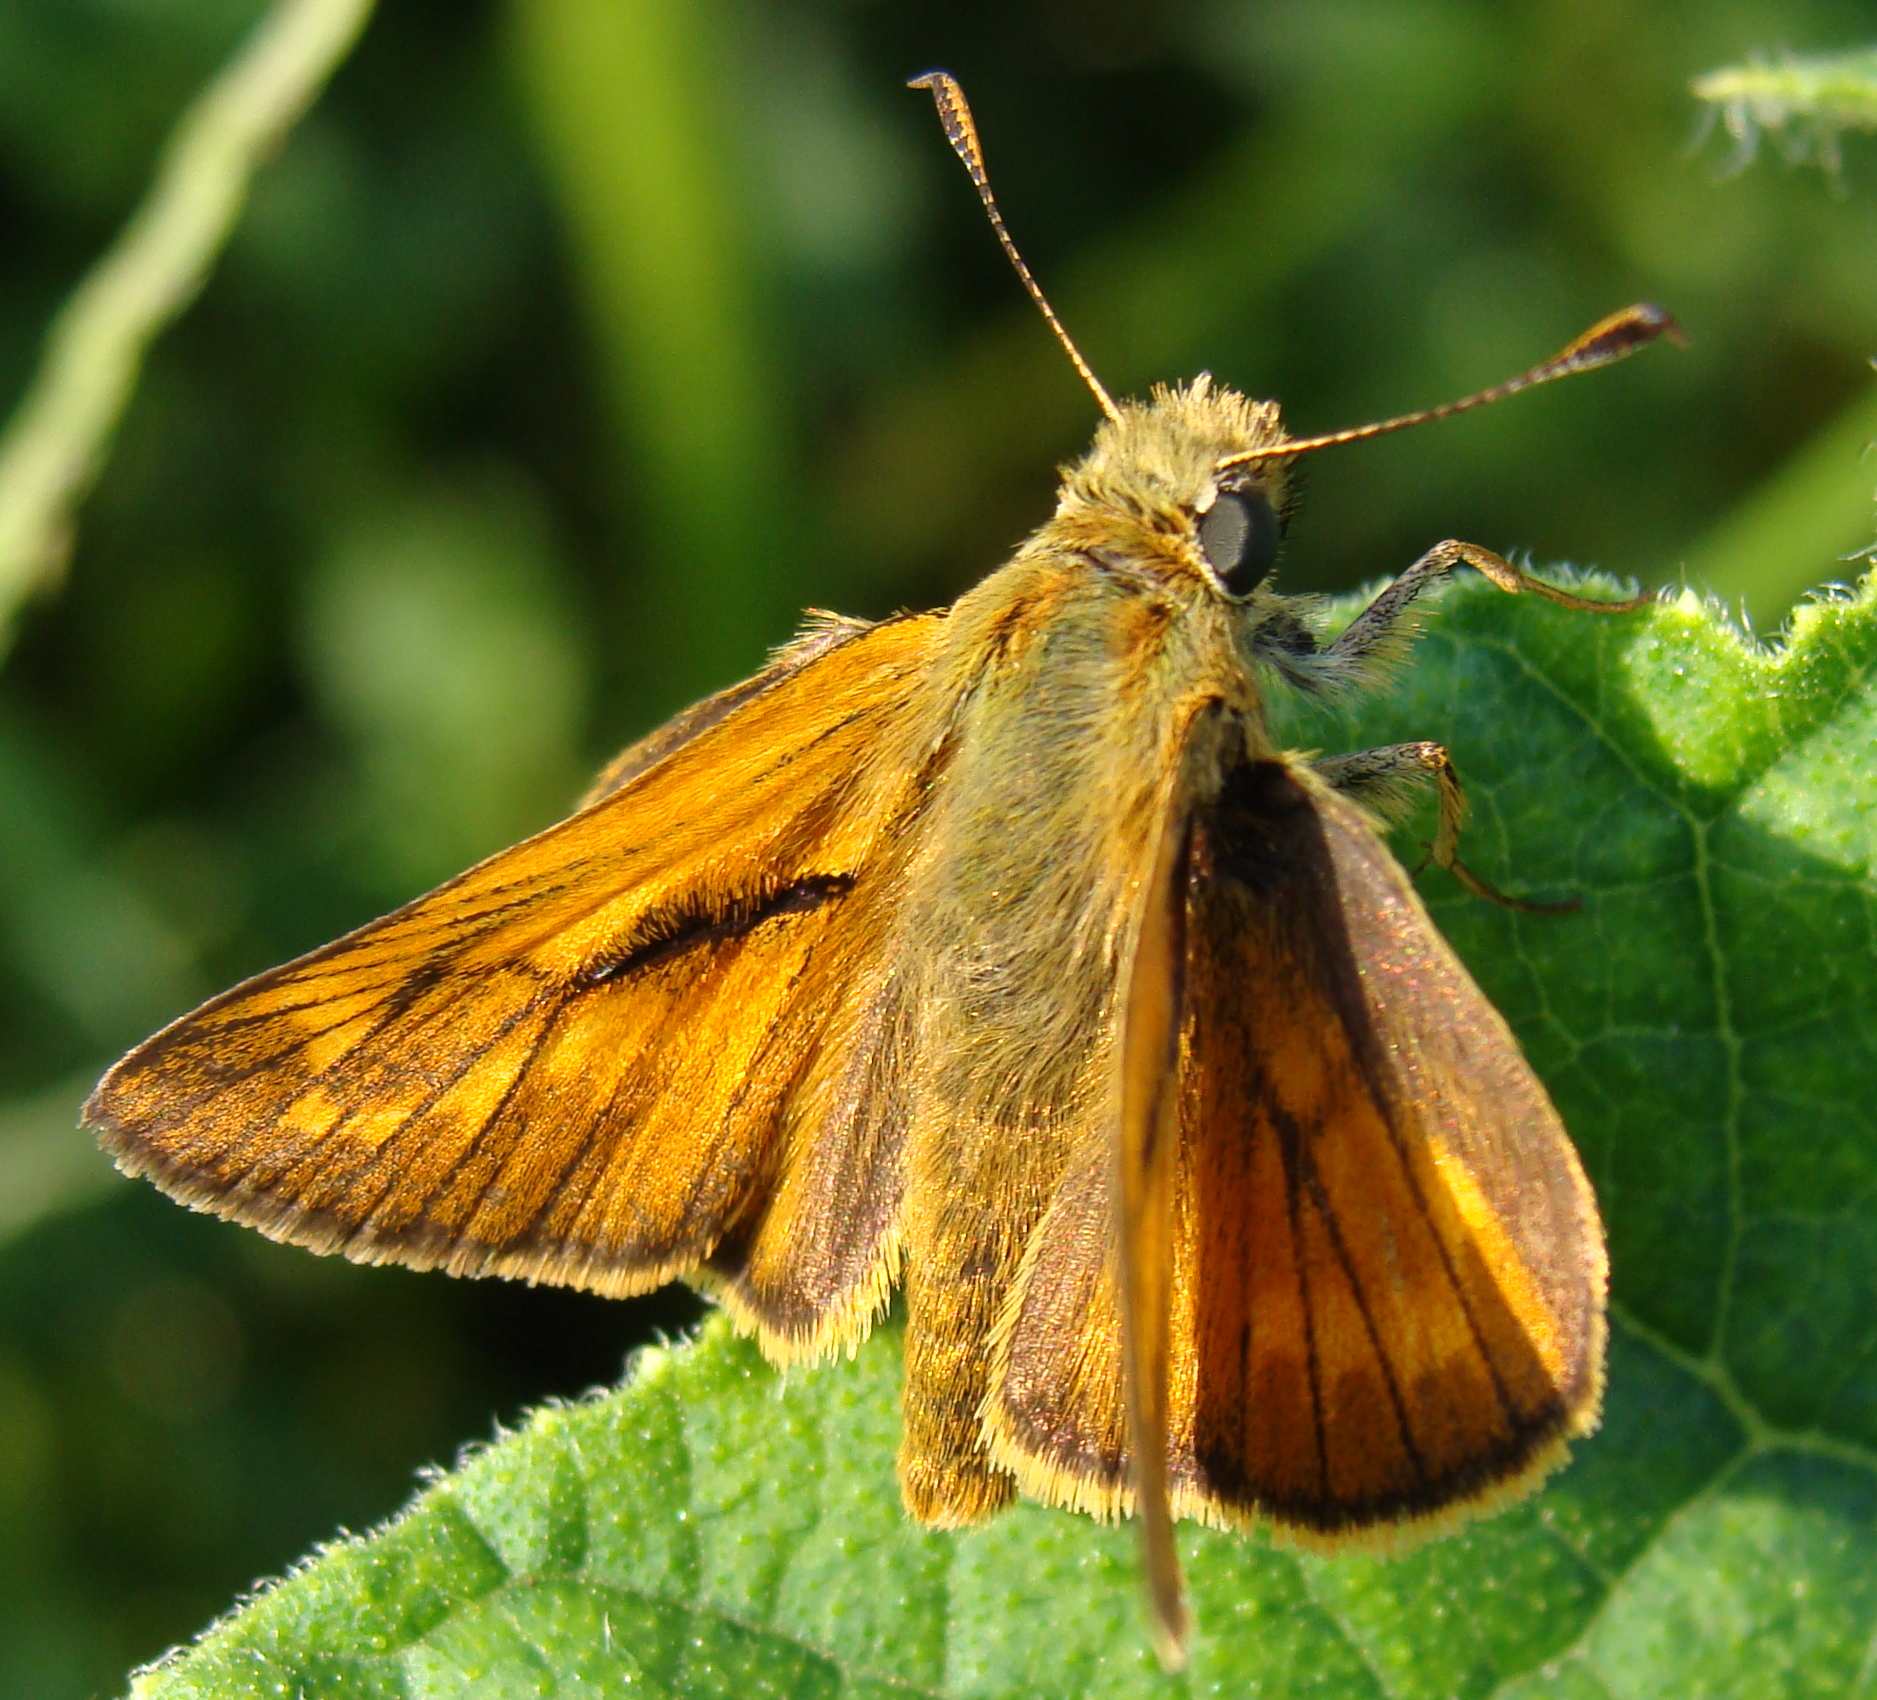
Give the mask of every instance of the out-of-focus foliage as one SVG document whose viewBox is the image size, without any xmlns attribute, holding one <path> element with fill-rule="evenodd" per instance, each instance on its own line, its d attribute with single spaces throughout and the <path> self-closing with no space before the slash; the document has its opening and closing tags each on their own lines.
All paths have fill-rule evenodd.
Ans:
<svg viewBox="0 0 1877 1700">
<path fill-rule="evenodd" d="M 389 7 L 269 168 L 199 303 L 156 348 L 72 543 L 66 582 L 26 615 L 0 691 L 0 1605 L 0 1692 L 53 1696 L 102 1690 L 339 1525 L 376 1520 L 403 1498 L 410 1471 L 542 1396 L 613 1379 L 629 1346 L 691 1314 L 678 1298 L 633 1307 L 328 1264 L 207 1222 L 112 1178 L 73 1127 L 82 1086 L 119 1050 L 205 994 L 377 912 L 554 815 L 600 757 L 694 695 L 748 671 L 809 604 L 873 614 L 955 595 L 1049 509 L 1052 466 L 1086 440 L 1093 408 L 1017 291 L 909 74 L 941 62 L 966 80 L 1011 224 L 1095 365 L 1118 392 L 1206 367 L 1320 428 L 1443 398 L 1521 367 L 1617 303 L 1649 296 L 1672 306 L 1695 343 L 1444 426 L 1320 459 L 1282 570 L 1290 587 L 1347 588 L 1451 534 L 1661 581 L 1681 571 L 1776 627 L 1793 596 L 1870 538 L 1875 142 L 1847 136 L 1841 188 L 1773 161 L 1722 181 L 1724 150 L 1695 151 L 1691 76 L 1760 48 L 1861 40 L 1862 0 L 1742 0 L 1702 9 L 1305 0 L 943 8 L 862 0 L 517 0 L 500 5 Z M 142 195 L 170 126 L 261 15 L 261 0 L 18 0 L 0 9 L 0 407 L 22 394 L 49 320 Z"/>
<path fill-rule="evenodd" d="M 152 343 L 193 301 L 242 215 L 253 177 L 347 56 L 372 13 L 373 0 L 280 0 L 223 70 L 194 98 L 167 141 L 148 194 L 47 330 L 40 372 L 0 438 L 0 660 L 9 646 L 21 602 L 60 569 L 71 543 L 74 514 L 102 463 Z"/>
<path fill-rule="evenodd" d="M 1834 176 L 1843 168 L 1842 135 L 1848 131 L 1877 131 L 1877 48 L 1847 53 L 1801 56 L 1788 53 L 1771 58 L 1759 55 L 1744 64 L 1705 73 L 1692 81 L 1691 92 L 1710 107 L 1736 144 L 1736 164 L 1743 168 L 1756 157 L 1761 137 L 1770 133 L 1784 157 L 1795 162 L 1814 161 Z"/>
</svg>

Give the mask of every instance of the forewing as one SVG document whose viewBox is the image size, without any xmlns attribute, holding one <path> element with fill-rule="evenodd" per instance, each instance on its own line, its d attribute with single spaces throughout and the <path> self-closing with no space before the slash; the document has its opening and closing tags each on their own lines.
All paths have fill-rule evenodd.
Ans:
<svg viewBox="0 0 1877 1700">
<path fill-rule="evenodd" d="M 1219 804 L 1195 818 L 1187 867 L 1178 1159 L 1166 1232 L 1171 1240 L 1166 1457 L 1176 1511 L 1228 1525 L 1264 1519 L 1306 1541 L 1329 1542 L 1431 1526 L 1527 1491 L 1596 1420 L 1603 1359 L 1606 1264 L 1594 1200 L 1557 1115 L 1504 1024 L 1441 939 L 1392 856 L 1352 804 L 1275 760 L 1238 769 Z M 1134 1508 L 1111 1194 L 1095 1161 L 1072 1168 L 1038 1231 L 1000 1343 L 989 1422 L 999 1457 L 1031 1495 L 1111 1516 Z"/>
<path fill-rule="evenodd" d="M 940 620 L 922 616 L 843 634 L 664 742 L 576 815 L 332 945 L 248 982 L 167 1028 L 110 1071 L 86 1111 L 120 1165 L 190 1203 L 320 1251 L 632 1293 L 702 1267 L 780 1356 L 851 1339 L 883 1298 L 899 1179 L 890 1128 L 879 1112 L 891 1086 L 892 981 L 884 966 L 893 873 L 940 752 L 916 747 L 914 706 Z"/>
<path fill-rule="evenodd" d="M 1174 1472 L 1187 1507 L 1222 1521 L 1264 1517 L 1308 1539 L 1441 1521 L 1526 1491 L 1596 1419 L 1603 1358 L 1606 1261 L 1593 1197 L 1557 1114 L 1506 1027 L 1436 931 L 1397 863 L 1354 805 L 1291 767 L 1273 761 L 1240 768 L 1196 836 L 1190 903 L 1186 1051 L 1182 1083 L 1187 1267 L 1183 1289 L 1190 1403 L 1175 1428 Z"/>
<path fill-rule="evenodd" d="M 1133 1488 L 1157 1652 L 1170 1670 L 1183 1663 L 1186 1616 L 1173 1530 L 1167 1461 L 1167 1432 L 1178 1137 L 1178 1083 L 1185 972 L 1185 916 L 1191 824 L 1186 805 L 1191 786 L 1177 773 L 1158 826 L 1156 846 L 1141 893 L 1138 921 L 1120 1003 L 1119 1075 L 1110 1188 L 1116 1222 L 1117 1277 L 1122 1309 L 1122 1377 Z"/>
</svg>

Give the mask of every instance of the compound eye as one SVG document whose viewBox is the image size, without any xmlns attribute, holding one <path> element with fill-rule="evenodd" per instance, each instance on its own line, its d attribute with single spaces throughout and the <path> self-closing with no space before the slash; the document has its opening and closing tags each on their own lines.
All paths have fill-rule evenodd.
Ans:
<svg viewBox="0 0 1877 1700">
<path fill-rule="evenodd" d="M 1275 563 L 1281 532 L 1279 521 L 1267 497 L 1259 489 L 1221 492 L 1199 522 L 1199 541 L 1206 558 L 1224 588 L 1233 595 L 1245 595 L 1263 581 Z"/>
</svg>

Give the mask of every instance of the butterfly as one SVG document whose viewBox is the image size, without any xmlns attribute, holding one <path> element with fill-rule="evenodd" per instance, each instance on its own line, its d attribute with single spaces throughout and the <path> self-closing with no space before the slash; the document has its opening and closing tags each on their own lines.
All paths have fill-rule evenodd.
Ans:
<svg viewBox="0 0 1877 1700">
<path fill-rule="evenodd" d="M 1172 1519 L 1266 1528 L 1321 1547 L 1434 1528 L 1527 1491 L 1596 1420 L 1604 1369 L 1606 1256 L 1594 1197 L 1557 1114 L 1509 1031 L 1434 927 L 1379 829 L 1431 786 L 1440 808 L 1430 860 L 1492 897 L 1457 854 L 1463 797 L 1445 748 L 1427 741 L 1319 758 L 1281 749 L 1265 718 L 1270 680 L 1323 696 L 1381 683 L 1407 646 L 1414 600 L 1459 566 L 1575 610 L 1621 611 L 1545 584 L 1475 544 L 1436 544 L 1331 642 L 1269 581 L 1302 457 L 1611 362 L 1676 327 L 1658 307 L 1627 308 L 1519 377 L 1447 406 L 1321 437 L 1288 436 L 1276 406 L 1201 379 L 1117 404 L 1075 349 L 1007 235 L 960 86 L 941 71 L 921 77 L 1008 255 L 1105 415 L 1089 453 L 1064 471 L 1055 512 L 1003 565 L 947 609 L 867 623 L 819 614 L 755 676 L 697 704 L 617 757 L 571 816 L 389 915 L 216 998 L 139 1046 L 105 1076 L 84 1113 L 117 1163 L 185 1202 L 314 1251 L 630 1295 L 682 1278 L 710 1292 L 779 1365 L 853 1351 L 902 1292 L 906 1356 L 899 1475 L 909 1513 L 932 1526 L 972 1524 L 1018 1496 L 1141 1523 L 1156 1646 L 1176 1664 L 1187 1632 Z"/>
</svg>

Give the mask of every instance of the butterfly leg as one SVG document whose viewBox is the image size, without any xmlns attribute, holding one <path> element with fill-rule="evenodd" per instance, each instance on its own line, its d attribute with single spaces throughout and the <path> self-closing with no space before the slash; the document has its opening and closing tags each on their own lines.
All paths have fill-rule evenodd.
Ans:
<svg viewBox="0 0 1877 1700">
<path fill-rule="evenodd" d="M 1435 544 L 1387 586 L 1353 622 L 1309 664 L 1309 671 L 1360 678 L 1366 669 L 1388 666 L 1412 638 L 1412 628 L 1401 619 L 1422 593 L 1463 566 L 1470 566 L 1508 594 L 1530 593 L 1574 611 L 1604 613 L 1630 612 L 1650 599 L 1646 596 L 1610 601 L 1582 597 L 1535 578 L 1496 553 L 1475 544 L 1451 539 Z"/>
<path fill-rule="evenodd" d="M 1510 897 L 1470 870 L 1458 855 L 1459 832 L 1466 816 L 1466 799 L 1448 749 L 1436 742 L 1421 741 L 1372 748 L 1316 761 L 1314 770 L 1335 789 L 1353 798 L 1386 823 L 1401 817 L 1428 783 L 1435 787 L 1439 807 L 1435 835 L 1422 866 L 1429 861 L 1447 870 L 1473 895 L 1515 910 L 1538 913 L 1567 911 L 1578 907 L 1577 902 L 1546 903 Z"/>
</svg>

